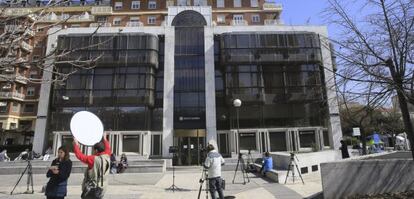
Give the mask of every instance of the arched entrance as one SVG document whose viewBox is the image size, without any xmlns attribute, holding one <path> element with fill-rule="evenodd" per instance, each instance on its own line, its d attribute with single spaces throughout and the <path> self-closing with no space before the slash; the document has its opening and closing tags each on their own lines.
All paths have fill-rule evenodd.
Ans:
<svg viewBox="0 0 414 199">
<path fill-rule="evenodd" d="M 206 138 L 205 131 L 206 127 L 205 106 L 205 75 L 204 38 L 204 28 L 207 24 L 203 16 L 199 12 L 187 10 L 180 13 L 174 18 L 172 24 L 175 28 L 175 52 L 174 59 L 175 59 L 174 72 L 174 145 L 179 147 L 178 155 L 175 164 L 180 165 L 190 165 L 201 164 L 202 159 L 201 152 L 205 146 Z"/>
</svg>

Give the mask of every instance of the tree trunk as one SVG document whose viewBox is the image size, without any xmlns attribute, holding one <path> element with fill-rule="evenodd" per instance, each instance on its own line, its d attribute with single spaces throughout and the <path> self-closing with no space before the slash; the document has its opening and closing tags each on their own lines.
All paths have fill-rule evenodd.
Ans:
<svg viewBox="0 0 414 199">
<path fill-rule="evenodd" d="M 403 93 L 399 90 L 397 90 L 397 94 L 400 106 L 402 116 L 406 133 L 407 133 L 408 139 L 410 143 L 410 146 L 412 154 L 413 160 L 414 158 L 414 147 L 412 147 L 413 143 L 414 143 L 413 138 L 414 133 L 413 132 L 413 126 L 411 121 L 409 112 L 407 102 Z"/>
<path fill-rule="evenodd" d="M 360 126 L 361 135 L 360 139 L 361 137 L 362 147 L 362 155 L 367 155 L 366 144 L 366 134 L 364 128 L 362 127 L 362 123 Z"/>
</svg>

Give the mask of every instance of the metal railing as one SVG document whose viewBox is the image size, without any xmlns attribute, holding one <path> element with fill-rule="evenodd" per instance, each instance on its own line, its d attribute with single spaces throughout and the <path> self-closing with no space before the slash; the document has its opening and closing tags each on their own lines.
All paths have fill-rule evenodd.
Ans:
<svg viewBox="0 0 414 199">
<path fill-rule="evenodd" d="M 5 99 L 13 99 L 24 100 L 25 96 L 25 95 L 20 93 L 14 92 L 0 92 L 0 98 Z"/>
<path fill-rule="evenodd" d="M 249 23 L 245 20 L 232 20 L 231 23 L 232 26 L 247 26 L 248 24 Z"/>
<path fill-rule="evenodd" d="M 137 27 L 144 26 L 144 24 L 143 23 L 138 21 L 133 21 L 135 22 L 127 22 L 126 26 L 129 27 Z"/>
<path fill-rule="evenodd" d="M 263 6 L 263 10 L 268 10 L 281 11 L 283 10 L 283 6 L 281 4 L 271 3 L 264 3 Z"/>
<path fill-rule="evenodd" d="M 108 15 L 112 14 L 113 10 L 112 12 L 112 7 L 110 6 L 94 6 L 96 7 L 92 7 L 91 12 L 92 15 Z"/>
<path fill-rule="evenodd" d="M 279 19 L 265 19 L 264 21 L 264 25 L 283 25 L 283 21 Z"/>
<path fill-rule="evenodd" d="M 104 23 L 92 23 L 88 26 L 93 27 L 110 27 L 113 25 L 110 23 L 106 22 Z"/>
</svg>

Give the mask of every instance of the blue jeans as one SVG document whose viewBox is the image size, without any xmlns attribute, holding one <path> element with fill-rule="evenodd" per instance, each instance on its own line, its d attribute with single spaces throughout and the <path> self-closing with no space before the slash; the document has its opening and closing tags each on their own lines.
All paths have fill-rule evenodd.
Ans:
<svg viewBox="0 0 414 199">
<path fill-rule="evenodd" d="M 216 194 L 216 190 L 218 194 L 220 199 L 224 199 L 224 197 L 222 187 L 222 179 L 221 177 L 218 177 L 214 178 L 209 178 L 209 189 L 212 199 L 216 199 L 217 198 Z"/>
</svg>

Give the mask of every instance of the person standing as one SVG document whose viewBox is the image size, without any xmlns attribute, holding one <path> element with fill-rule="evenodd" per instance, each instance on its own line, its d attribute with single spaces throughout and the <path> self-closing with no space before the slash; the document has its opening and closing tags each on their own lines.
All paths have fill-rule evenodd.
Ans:
<svg viewBox="0 0 414 199">
<path fill-rule="evenodd" d="M 260 171 L 263 175 L 264 176 L 266 176 L 266 173 L 272 170 L 273 168 L 273 162 L 272 158 L 269 153 L 270 152 L 265 152 L 265 157 L 264 155 L 262 167 Z"/>
<path fill-rule="evenodd" d="M 341 145 L 340 149 L 342 154 L 342 159 L 345 159 L 350 158 L 347 145 L 346 144 L 342 139 L 341 142 L 340 140 Z"/>
<path fill-rule="evenodd" d="M 92 155 L 84 155 L 80 150 L 78 142 L 75 137 L 73 142 L 74 146 L 74 152 L 76 157 L 83 163 L 87 164 L 88 168 L 85 172 L 84 177 L 82 184 L 82 192 L 81 199 L 96 199 L 96 197 L 92 196 L 90 192 L 87 191 L 90 184 L 94 184 L 97 188 L 98 187 L 102 189 L 102 195 L 104 195 L 106 191 L 108 183 L 107 178 L 110 168 L 110 160 L 111 152 L 110 145 L 106 137 L 106 133 L 104 133 L 102 142 L 97 143 L 93 146 L 94 154 Z"/>
<path fill-rule="evenodd" d="M 63 199 L 67 194 L 67 182 L 70 175 L 71 174 L 72 164 L 71 160 L 69 158 L 69 152 L 67 148 L 63 146 L 61 146 L 58 150 L 58 157 L 54 160 L 52 162 L 51 166 L 48 171 L 46 175 L 49 179 L 48 183 L 47 184 L 45 194 L 47 198 L 48 199 Z"/>
<path fill-rule="evenodd" d="M 212 198 L 216 199 L 217 198 L 216 193 L 217 192 L 219 196 L 220 199 L 224 199 L 224 196 L 222 186 L 221 170 L 221 166 L 225 163 L 223 158 L 220 153 L 216 150 L 212 144 L 208 144 L 207 149 L 208 153 L 205 161 L 204 166 L 208 171 L 209 190 Z"/>
</svg>

